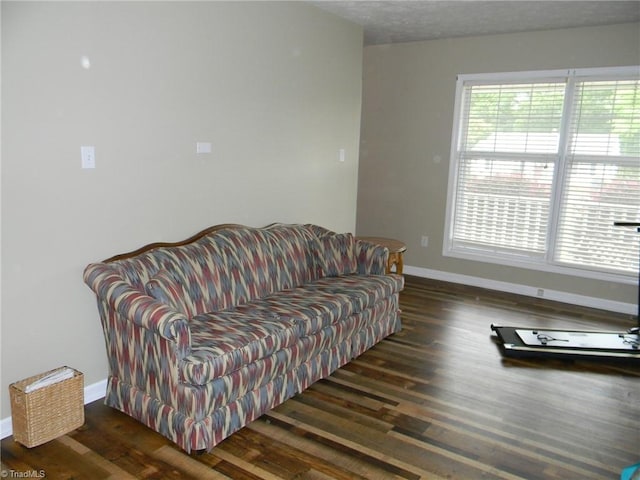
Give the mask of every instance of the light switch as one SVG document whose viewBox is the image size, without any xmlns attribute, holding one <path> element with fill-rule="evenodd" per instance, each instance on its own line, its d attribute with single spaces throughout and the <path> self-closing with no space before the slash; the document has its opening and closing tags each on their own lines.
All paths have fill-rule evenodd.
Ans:
<svg viewBox="0 0 640 480">
<path fill-rule="evenodd" d="M 96 167 L 95 150 L 95 146 L 81 146 L 81 164 L 83 169 L 92 169 Z"/>
<path fill-rule="evenodd" d="M 197 142 L 196 145 L 196 153 L 203 153 L 207 154 L 212 152 L 212 146 L 210 142 Z"/>
<path fill-rule="evenodd" d="M 339 149 L 338 157 L 340 162 L 345 162 L 346 154 L 345 150 L 346 149 L 343 148 Z"/>
</svg>

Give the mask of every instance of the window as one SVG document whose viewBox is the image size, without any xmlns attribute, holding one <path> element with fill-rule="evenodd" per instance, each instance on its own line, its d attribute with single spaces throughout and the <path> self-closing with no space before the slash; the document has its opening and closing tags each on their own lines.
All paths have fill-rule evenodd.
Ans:
<svg viewBox="0 0 640 480">
<path fill-rule="evenodd" d="M 445 255 L 592 277 L 632 282 L 638 276 L 640 239 L 635 229 L 614 226 L 614 221 L 640 222 L 640 67 L 617 68 L 479 75 L 463 75 L 458 78 L 444 250 Z"/>
</svg>

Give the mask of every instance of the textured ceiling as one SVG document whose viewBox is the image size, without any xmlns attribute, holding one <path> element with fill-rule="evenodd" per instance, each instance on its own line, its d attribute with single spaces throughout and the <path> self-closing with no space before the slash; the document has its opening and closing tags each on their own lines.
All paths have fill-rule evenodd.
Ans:
<svg viewBox="0 0 640 480">
<path fill-rule="evenodd" d="M 435 0 L 410 1 L 406 0 L 384 1 L 320 1 L 309 2 L 320 8 L 363 26 L 365 45 L 406 42 L 445 38 L 588 26 L 602 25 L 640 21 L 640 1 L 581 1 L 575 0 L 561 1 L 519 0 L 505 1 Z"/>
</svg>

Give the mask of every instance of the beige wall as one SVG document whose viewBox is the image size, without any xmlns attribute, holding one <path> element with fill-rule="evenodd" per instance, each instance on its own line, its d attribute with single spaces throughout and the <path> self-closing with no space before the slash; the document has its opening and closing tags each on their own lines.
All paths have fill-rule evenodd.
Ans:
<svg viewBox="0 0 640 480">
<path fill-rule="evenodd" d="M 373 46 L 364 48 L 363 77 L 363 102 L 357 222 L 357 234 L 389 236 L 404 240 L 408 246 L 404 264 L 410 266 L 553 290 L 636 305 L 636 287 L 462 260 L 442 256 L 456 74 L 628 65 L 640 64 L 640 24 L 624 24 L 610 27 L 584 28 Z M 423 249 L 419 243 L 422 235 L 429 236 L 429 246 Z"/>
<path fill-rule="evenodd" d="M 107 377 L 106 358 L 94 297 L 82 281 L 82 270 L 88 263 L 156 241 L 178 241 L 210 225 L 233 221 L 259 227 L 274 222 L 314 222 L 338 231 L 354 231 L 361 102 L 362 29 L 304 3 L 248 2 L 97 2 L 2 2 L 2 340 L 1 419 L 10 416 L 7 389 L 10 382 L 65 364 L 84 371 L 87 386 Z M 80 145 L 96 146 L 97 169 L 80 169 Z M 196 141 L 212 142 L 213 153 L 207 156 L 194 154 Z M 338 163 L 338 149 L 346 148 L 346 162 Z M 89 58 L 90 70 L 81 67 L 81 56 Z"/>
</svg>

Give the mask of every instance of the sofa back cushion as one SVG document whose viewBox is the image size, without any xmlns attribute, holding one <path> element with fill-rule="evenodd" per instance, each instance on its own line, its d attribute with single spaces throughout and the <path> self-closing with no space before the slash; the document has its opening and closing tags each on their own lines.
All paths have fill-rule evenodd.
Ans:
<svg viewBox="0 0 640 480">
<path fill-rule="evenodd" d="M 318 240 L 309 227 L 301 225 L 288 225 L 276 224 L 266 228 L 264 232 L 268 236 L 272 251 L 272 262 L 269 266 L 274 283 L 272 292 L 274 292 L 297 287 L 318 279 L 322 276 L 322 269 L 318 261 L 318 251 L 322 250 Z"/>
<path fill-rule="evenodd" d="M 323 274 L 327 277 L 331 277 L 356 273 L 357 271 L 357 260 L 355 252 L 355 239 L 351 233 L 343 234 L 328 234 L 320 237 L 319 241 L 322 246 L 321 258 Z"/>
<path fill-rule="evenodd" d="M 211 277 L 205 280 L 212 282 L 217 298 L 202 313 L 229 309 L 234 306 L 247 303 L 254 299 L 263 297 L 273 291 L 273 281 L 270 274 L 272 251 L 267 237 L 261 229 L 242 228 L 223 231 L 207 239 L 215 252 L 214 257 L 208 267 L 212 272 Z"/>
<path fill-rule="evenodd" d="M 164 246 L 147 251 L 134 257 L 114 262 L 127 280 L 141 290 L 190 317 L 209 312 L 226 310 L 278 291 L 303 285 L 323 276 L 323 266 L 319 261 L 323 247 L 309 226 L 276 224 L 265 228 L 236 227 L 214 231 L 186 245 Z"/>
<path fill-rule="evenodd" d="M 218 231 L 192 244 L 165 250 L 163 267 L 181 286 L 190 299 L 187 304 L 191 306 L 189 317 L 209 312 L 225 310 L 249 302 L 254 299 L 263 297 L 273 291 L 273 281 L 270 275 L 271 247 L 263 232 L 258 229 L 240 228 Z"/>
<path fill-rule="evenodd" d="M 187 318 L 191 318 L 197 314 L 197 310 L 188 293 L 183 284 L 179 281 L 170 273 L 166 271 L 160 271 L 149 280 L 145 286 L 146 293 L 150 296 L 170 306 L 176 310 L 184 314 Z"/>
</svg>

